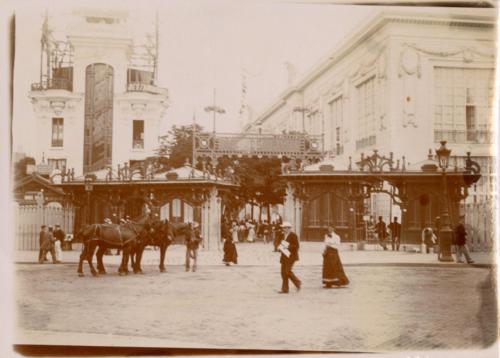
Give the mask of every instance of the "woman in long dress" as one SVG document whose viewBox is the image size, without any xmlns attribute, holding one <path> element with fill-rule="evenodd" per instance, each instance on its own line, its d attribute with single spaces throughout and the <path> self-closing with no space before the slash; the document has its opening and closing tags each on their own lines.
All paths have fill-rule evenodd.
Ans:
<svg viewBox="0 0 500 358">
<path fill-rule="evenodd" d="M 231 228 L 227 234 L 224 238 L 224 244 L 223 248 L 224 254 L 223 261 L 227 267 L 231 262 L 237 265 L 237 252 L 235 243 L 238 242 L 238 225 L 234 221 Z"/>
<path fill-rule="evenodd" d="M 338 249 L 340 246 L 340 238 L 332 227 L 328 227 L 328 232 L 325 236 L 325 248 L 323 254 L 323 262 L 322 281 L 325 288 L 330 288 L 334 285 L 338 287 L 348 285 L 349 281 L 344 272 L 342 264 L 338 253 Z"/>
<path fill-rule="evenodd" d="M 250 220 L 247 224 L 248 233 L 247 240 L 249 242 L 254 242 L 255 240 L 255 226 L 253 222 L 251 221 Z"/>
</svg>

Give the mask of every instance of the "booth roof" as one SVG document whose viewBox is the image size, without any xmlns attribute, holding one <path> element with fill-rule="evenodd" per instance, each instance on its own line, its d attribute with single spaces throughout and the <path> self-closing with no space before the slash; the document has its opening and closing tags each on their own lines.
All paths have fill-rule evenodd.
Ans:
<svg viewBox="0 0 500 358">
<path fill-rule="evenodd" d="M 178 168 L 172 169 L 168 171 L 154 174 L 152 179 L 143 179 L 139 172 L 133 174 L 131 180 L 132 181 L 141 181 L 145 180 L 154 181 L 163 181 L 168 180 L 166 175 L 177 175 L 176 180 L 197 180 L 220 181 L 228 181 L 211 173 L 206 172 L 193 168 L 189 165 L 185 165 Z M 75 177 L 73 181 L 84 181 L 86 176 L 91 175 L 95 175 L 97 181 L 105 181 L 108 173 L 108 169 L 102 169 L 97 171 L 91 172 L 81 176 Z M 118 176 L 117 172 L 113 169 L 112 174 L 113 178 L 112 181 L 116 181 Z"/>
</svg>

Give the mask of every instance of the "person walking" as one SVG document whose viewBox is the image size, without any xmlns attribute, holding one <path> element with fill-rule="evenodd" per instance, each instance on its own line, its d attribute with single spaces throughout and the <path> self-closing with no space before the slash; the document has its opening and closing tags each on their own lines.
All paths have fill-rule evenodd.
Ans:
<svg viewBox="0 0 500 358">
<path fill-rule="evenodd" d="M 462 263 L 462 255 L 463 253 L 468 264 L 474 263 L 470 255 L 468 248 L 466 244 L 467 234 L 464 224 L 464 216 L 460 216 L 459 222 L 454 231 L 456 242 L 457 251 L 456 254 L 456 263 Z"/>
<path fill-rule="evenodd" d="M 389 224 L 389 228 L 391 235 L 391 242 L 392 250 L 395 251 L 399 251 L 400 247 L 401 229 L 401 225 L 398 221 L 398 217 L 393 217 L 393 222 Z"/>
<path fill-rule="evenodd" d="M 433 231 L 431 227 L 427 227 L 423 229 L 422 234 L 422 242 L 426 247 L 426 253 L 430 253 L 430 248 L 434 249 L 437 242 L 437 240 L 436 236 Z"/>
<path fill-rule="evenodd" d="M 325 288 L 330 288 L 334 285 L 339 287 L 340 286 L 348 285 L 349 281 L 344 271 L 338 252 L 341 242 L 340 237 L 336 233 L 333 227 L 328 227 L 328 231 L 324 239 L 325 247 L 323 253 L 322 281 Z"/>
<path fill-rule="evenodd" d="M 299 243 L 297 235 L 292 230 L 292 225 L 288 222 L 283 222 L 282 227 L 284 231 L 284 238 L 281 242 L 279 248 L 281 255 L 280 259 L 281 267 L 282 287 L 279 293 L 285 294 L 289 292 L 289 279 L 295 285 L 298 291 L 301 289 L 301 282 L 297 276 L 293 273 L 292 269 L 295 262 L 299 260 L 298 250 L 299 252 Z"/>
<path fill-rule="evenodd" d="M 42 247 L 42 259 L 49 252 L 50 252 L 52 260 L 52 262 L 56 265 L 57 261 L 54 249 L 54 242 L 55 240 L 53 236 L 53 229 L 54 228 L 50 227 L 48 232 L 44 230 L 43 233 L 43 239 L 41 247 Z M 43 260 L 39 260 L 39 263 L 43 263 Z"/>
<path fill-rule="evenodd" d="M 233 243 L 235 243 L 239 242 L 239 230 L 238 225 L 236 221 L 233 221 L 230 230 L 231 236 Z"/>
<path fill-rule="evenodd" d="M 438 254 L 438 260 L 441 260 L 440 238 L 441 226 L 441 218 L 438 216 L 436 216 L 434 224 L 435 228 L 434 233 L 436 237 L 436 246 Z"/>
<path fill-rule="evenodd" d="M 387 228 L 382 216 L 379 216 L 379 220 L 377 224 L 375 226 L 375 230 L 377 234 L 379 242 L 379 244 L 383 247 L 384 251 L 388 249 L 387 248 L 385 241 L 387 237 Z"/>
<path fill-rule="evenodd" d="M 44 251 L 43 247 L 46 233 L 47 229 L 46 225 L 42 225 L 39 234 L 39 250 L 38 261 L 39 263 L 43 263 L 44 261 L 48 261 L 46 255 L 48 254 Z"/>
<path fill-rule="evenodd" d="M 254 242 L 255 240 L 255 225 L 252 220 L 251 220 L 247 222 L 247 230 L 248 234 L 247 235 L 247 241 L 250 242 Z"/>
<path fill-rule="evenodd" d="M 186 254 L 185 269 L 187 273 L 190 269 L 191 263 L 191 259 L 193 259 L 192 272 L 195 272 L 197 269 L 197 257 L 199 245 L 202 240 L 199 230 L 199 224 L 194 222 L 186 228 Z"/>
<path fill-rule="evenodd" d="M 237 228 L 235 223 L 233 223 L 233 228 L 227 231 L 227 232 L 224 236 L 224 243 L 223 250 L 224 254 L 223 259 L 223 263 L 227 266 L 229 266 L 231 262 L 232 263 L 237 264 L 237 252 L 235 243 L 235 239 L 234 239 L 232 234 L 233 230 L 234 227 L 237 232 Z M 236 236 L 236 238 L 236 243 L 238 240 Z"/>
</svg>

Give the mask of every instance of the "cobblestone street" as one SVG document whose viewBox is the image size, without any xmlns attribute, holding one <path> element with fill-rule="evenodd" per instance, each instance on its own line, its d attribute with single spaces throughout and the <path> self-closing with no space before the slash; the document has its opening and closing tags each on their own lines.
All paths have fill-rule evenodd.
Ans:
<svg viewBox="0 0 500 358">
<path fill-rule="evenodd" d="M 186 272 L 181 265 L 170 262 L 168 273 L 160 274 L 155 266 L 144 265 L 145 275 L 118 276 L 116 264 L 107 264 L 109 274 L 99 277 L 76 277 L 76 264 L 48 265 L 16 264 L 18 327 L 16 343 L 135 345 L 182 347 L 358 351 L 377 351 L 480 348 L 493 343 L 496 338 L 496 298 L 490 269 L 462 266 L 347 265 L 345 269 L 351 283 L 347 288 L 323 290 L 321 283 L 321 265 L 298 265 L 295 272 L 304 281 L 301 292 L 291 291 L 290 295 L 278 295 L 281 279 L 277 259 L 273 265 L 246 265 L 226 267 L 221 265 L 200 265 L 198 273 Z"/>
</svg>

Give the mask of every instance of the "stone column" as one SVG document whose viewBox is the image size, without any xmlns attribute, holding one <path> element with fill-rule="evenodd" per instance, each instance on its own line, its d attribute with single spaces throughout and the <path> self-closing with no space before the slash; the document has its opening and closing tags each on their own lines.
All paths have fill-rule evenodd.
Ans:
<svg viewBox="0 0 500 358">
<path fill-rule="evenodd" d="M 209 250 L 220 249 L 221 232 L 220 228 L 221 220 L 221 201 L 218 195 L 218 191 L 215 187 L 210 190 L 208 198 L 206 202 L 202 206 L 202 235 L 204 239 L 205 245 L 204 249 Z"/>
<path fill-rule="evenodd" d="M 293 228 L 295 217 L 295 201 L 293 193 L 293 190 L 290 184 L 288 184 L 286 190 L 285 198 L 283 208 L 283 221 L 287 221 L 291 223 Z"/>
<path fill-rule="evenodd" d="M 298 235 L 300 241 L 303 233 L 302 228 L 302 219 L 303 213 L 302 211 L 303 207 L 302 202 L 300 199 L 296 198 L 294 201 L 295 211 L 295 218 L 293 223 L 292 224 L 292 228 L 294 232 Z"/>
</svg>

